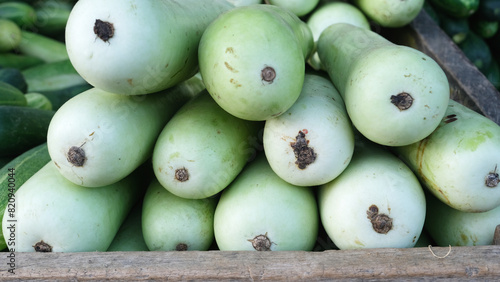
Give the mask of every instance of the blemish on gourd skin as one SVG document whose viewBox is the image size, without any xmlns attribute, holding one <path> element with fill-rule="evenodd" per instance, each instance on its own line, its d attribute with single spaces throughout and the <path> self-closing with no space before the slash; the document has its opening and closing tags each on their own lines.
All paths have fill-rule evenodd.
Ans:
<svg viewBox="0 0 500 282">
<path fill-rule="evenodd" d="M 238 73 L 237 69 L 236 71 L 232 66 L 230 66 L 228 62 L 224 62 L 225 65 L 227 69 L 234 73 Z"/>
</svg>

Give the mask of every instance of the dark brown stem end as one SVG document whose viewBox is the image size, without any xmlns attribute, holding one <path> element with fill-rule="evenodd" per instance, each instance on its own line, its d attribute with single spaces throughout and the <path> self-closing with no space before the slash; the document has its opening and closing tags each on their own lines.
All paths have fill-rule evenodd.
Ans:
<svg viewBox="0 0 500 282">
<path fill-rule="evenodd" d="M 411 107 L 414 100 L 412 96 L 408 93 L 404 92 L 402 92 L 397 95 L 392 95 L 390 99 L 391 99 L 391 103 L 393 104 L 401 111 L 409 109 Z"/>
<path fill-rule="evenodd" d="M 306 135 L 303 131 L 299 131 L 298 135 L 296 137 L 296 141 L 289 144 L 293 148 L 296 159 L 296 163 L 299 169 L 304 169 L 315 161 L 317 155 L 312 148 L 308 146 L 309 142 L 306 138 L 305 139 Z"/>
<path fill-rule="evenodd" d="M 270 239 L 268 238 L 267 233 L 263 235 L 262 234 L 257 236 L 252 239 L 247 240 L 252 243 L 253 248 L 257 251 L 271 251 L 271 247 L 272 243 Z"/>
<path fill-rule="evenodd" d="M 75 166 L 80 167 L 84 165 L 86 159 L 85 152 L 81 147 L 73 146 L 68 150 L 67 157 L 68 162 Z"/>
<path fill-rule="evenodd" d="M 189 180 L 189 175 L 188 171 L 184 166 L 183 168 L 177 169 L 176 168 L 175 175 L 175 179 L 181 182 L 185 182 L 185 181 Z"/>
<path fill-rule="evenodd" d="M 99 19 L 96 19 L 93 29 L 94 32 L 97 36 L 98 37 L 105 42 L 108 42 L 114 35 L 114 27 L 112 23 L 103 21 Z"/>
<path fill-rule="evenodd" d="M 180 243 L 176 245 L 176 251 L 187 251 L 188 249 L 188 245 L 184 243 Z"/>
<path fill-rule="evenodd" d="M 500 180 L 499 174 L 496 172 L 497 168 L 496 165 L 494 171 L 489 172 L 489 173 L 485 178 L 485 185 L 490 188 L 495 188 L 499 184 Z"/>
<path fill-rule="evenodd" d="M 392 221 L 394 220 L 387 215 L 382 213 L 379 213 L 379 209 L 376 205 L 372 205 L 368 208 L 367 213 L 367 217 L 370 221 L 375 232 L 382 234 L 387 234 L 392 228 Z"/>
<path fill-rule="evenodd" d="M 52 246 L 46 243 L 42 240 L 39 242 L 38 242 L 34 245 L 33 246 L 35 251 L 38 252 L 52 252 Z"/>
<path fill-rule="evenodd" d="M 273 67 L 266 66 L 261 72 L 261 76 L 262 80 L 269 83 L 270 84 L 273 82 L 276 76 L 276 72 Z"/>
</svg>

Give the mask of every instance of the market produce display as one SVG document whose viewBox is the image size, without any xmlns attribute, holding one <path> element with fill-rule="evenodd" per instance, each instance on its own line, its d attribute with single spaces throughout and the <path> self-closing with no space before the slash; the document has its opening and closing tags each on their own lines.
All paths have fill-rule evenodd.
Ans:
<svg viewBox="0 0 500 282">
<path fill-rule="evenodd" d="M 496 88 L 500 90 L 500 70 L 499 65 L 500 55 L 499 51 L 500 43 L 500 32 L 498 32 L 500 21 L 500 1 L 496 0 L 462 0 L 458 1 L 436 0 L 430 0 L 425 3 L 424 8 L 435 20 L 457 45 L 471 62 L 481 71 Z"/>
<path fill-rule="evenodd" d="M 377 31 L 405 27 L 423 10 L 429 13 L 478 69 L 497 87 L 494 74 L 500 37 L 497 31 L 499 2 L 491 0 L 459 1 L 403 1 L 391 7 L 377 1 L 243 0 L 126 1 L 118 0 L 0 0 L 0 209 L 1 217 L 0 250 L 7 252 L 81 252 L 229 250 L 266 251 L 383 248 L 408 248 L 432 245 L 469 246 L 494 244 L 494 228 L 499 225 L 500 197 L 500 125 L 451 99 L 448 79 L 439 62 L 418 49 L 392 43 Z M 465 26 L 466 33 L 454 33 Z"/>
</svg>

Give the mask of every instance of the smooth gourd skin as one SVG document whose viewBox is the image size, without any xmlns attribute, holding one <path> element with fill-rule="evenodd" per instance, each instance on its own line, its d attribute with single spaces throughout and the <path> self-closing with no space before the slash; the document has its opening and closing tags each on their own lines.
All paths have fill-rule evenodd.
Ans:
<svg viewBox="0 0 500 282">
<path fill-rule="evenodd" d="M 83 187 L 70 182 L 61 175 L 53 162 L 49 162 L 20 187 L 15 195 L 16 201 L 15 219 L 20 223 L 16 225 L 15 252 L 35 252 L 33 245 L 41 240 L 53 247 L 51 252 L 81 252 L 106 251 L 128 213 L 145 191 L 144 182 L 148 184 L 149 180 L 144 171 L 138 170 L 120 182 L 107 186 L 92 188 Z M 3 234 L 10 234 L 8 220 L 13 218 L 5 216 L 2 223 Z"/>
<path fill-rule="evenodd" d="M 88 187 L 97 187 L 111 184 L 123 178 L 151 157 L 156 139 L 167 122 L 182 105 L 195 95 L 199 90 L 195 87 L 191 87 L 191 80 L 174 87 L 157 93 L 140 96 L 132 96 L 115 94 L 96 88 L 92 88 L 77 95 L 61 106 L 50 123 L 47 135 L 47 141 L 50 155 L 60 172 L 69 180 L 76 184 Z M 73 146 L 81 148 L 85 153 L 85 160 L 82 166 L 76 165 L 68 160 L 69 151 Z"/>
<path fill-rule="evenodd" d="M 399 1 L 377 0 L 354 0 L 353 3 L 357 6 L 372 20 L 384 27 L 397 28 L 402 27 L 410 23 L 419 13 L 422 9 L 425 0 L 407 0 Z"/>
<path fill-rule="evenodd" d="M 500 207 L 484 212 L 477 213 L 460 211 L 445 204 L 440 200 L 432 195 L 427 195 L 427 212 L 425 228 L 436 244 L 440 246 L 469 246 L 492 245 L 496 226 L 499 224 L 500 212 Z"/>
<path fill-rule="evenodd" d="M 486 182 L 487 175 L 499 173 L 500 155 L 500 126 L 489 119 L 454 101 L 450 100 L 446 115 L 438 127 L 430 136 L 419 142 L 405 146 L 394 148 L 395 153 L 408 164 L 431 193 L 446 204 L 458 210 L 466 212 L 484 212 L 500 206 L 500 186 L 487 187 Z"/>
<path fill-rule="evenodd" d="M 181 108 L 163 128 L 155 144 L 153 155 L 153 169 L 158 180 L 167 190 L 177 196 L 192 199 L 206 198 L 215 195 L 225 188 L 238 174 L 257 150 L 252 141 L 256 139 L 262 123 L 237 118 L 224 111 L 212 98 L 206 91 L 202 91 L 196 97 Z M 187 180 L 177 176 L 179 170 L 187 172 Z"/>
<path fill-rule="evenodd" d="M 204 199 L 186 199 L 174 195 L 162 187 L 158 180 L 153 180 L 148 188 L 143 200 L 142 219 L 142 228 L 145 241 L 150 251 L 160 251 L 191 250 L 205 251 L 209 249 L 214 240 L 213 222 L 214 214 L 218 199 L 217 196 Z"/>
<path fill-rule="evenodd" d="M 266 0 L 266 3 L 273 5 L 278 6 L 282 8 L 287 9 L 294 13 L 296 15 L 300 17 L 304 16 L 308 14 L 316 8 L 320 1 L 318 0 Z"/>
<path fill-rule="evenodd" d="M 346 168 L 350 161 L 354 150 L 354 135 L 352 125 L 345 109 L 343 99 L 330 81 L 326 78 L 311 74 L 306 74 L 302 92 L 295 104 L 286 112 L 280 116 L 266 121 L 264 129 L 263 141 L 265 154 L 274 172 L 286 181 L 292 184 L 302 186 L 312 186 L 324 184 L 334 179 Z M 304 161 L 298 159 L 293 145 L 297 148 L 297 137 L 300 132 L 304 133 L 308 149 L 300 150 L 301 153 L 309 153 L 311 148 L 314 152 L 315 157 L 312 163 L 310 160 Z"/>
<path fill-rule="evenodd" d="M 270 251 L 289 250 L 311 251 L 316 243 L 318 233 L 319 219 L 314 191 L 308 187 L 301 187 L 290 184 L 278 177 L 271 169 L 264 155 L 262 153 L 244 169 L 230 186 L 223 191 L 215 212 L 214 227 L 216 242 L 220 250 L 256 250 L 249 241 L 260 235 L 267 236 L 272 243 L 270 247 Z"/>
<path fill-rule="evenodd" d="M 235 6 L 224 0 L 212 1 L 187 0 L 176 1 L 157 0 L 153 1 L 93 0 L 80 0 L 74 6 L 67 23 L 65 37 L 69 58 L 81 76 L 94 86 L 110 92 L 128 95 L 133 95 L 153 93 L 170 87 L 190 77 L 196 73 L 198 65 L 197 54 L 198 44 L 205 27 L 221 13 Z M 114 34 L 110 39 L 103 40 L 94 33 L 94 26 L 97 19 L 112 23 L 114 27 Z"/>
<path fill-rule="evenodd" d="M 367 29 L 370 29 L 370 22 L 362 11 L 358 8 L 350 3 L 339 1 L 335 1 L 333 2 L 328 2 L 320 6 L 311 13 L 306 22 L 311 30 L 315 44 L 316 44 L 323 30 L 332 24 L 342 22 L 347 23 Z M 321 62 L 318 55 L 315 51 L 308 61 L 309 65 L 313 67 L 316 70 L 322 69 Z"/>
<path fill-rule="evenodd" d="M 113 240 L 109 246 L 107 252 L 134 251 L 149 251 L 149 250 L 145 242 L 142 230 L 142 203 L 140 200 L 132 209 L 127 216 L 117 232 Z"/>
<path fill-rule="evenodd" d="M 240 118 L 254 121 L 263 120 L 278 116 L 287 110 L 296 100 L 300 94 L 304 78 L 305 61 L 312 49 L 313 44 L 312 35 L 306 24 L 289 12 L 273 5 L 252 5 L 236 8 L 223 14 L 211 23 L 202 36 L 199 47 L 199 61 L 200 71 L 208 91 L 217 103 L 224 109 L 233 115 Z M 266 78 L 263 73 L 271 69 L 274 74 Z"/>
<path fill-rule="evenodd" d="M 433 59 L 418 50 L 408 47 L 394 44 L 374 32 L 345 23 L 336 23 L 324 30 L 318 42 L 318 54 L 332 81 L 344 99 L 348 113 L 356 129 L 373 142 L 389 146 L 401 146 L 410 144 L 421 140 L 430 134 L 437 127 L 445 113 L 449 99 L 449 84 L 445 73 Z M 393 103 L 393 98 L 405 93 L 409 94 L 413 98 L 411 106 L 401 109 Z"/>
<path fill-rule="evenodd" d="M 382 147 L 365 140 L 361 142 L 357 141 L 353 158 L 343 173 L 332 181 L 319 187 L 318 196 L 318 202 L 321 220 L 326 232 L 339 249 L 385 248 L 407 248 L 415 245 L 423 229 L 426 211 L 426 205 L 424 192 L 418 180 L 410 169 L 400 160 Z M 392 218 L 392 228 L 386 233 L 380 233 L 375 230 L 368 215 L 368 210 L 373 205 L 377 206 L 379 214 L 385 214 Z"/>
</svg>

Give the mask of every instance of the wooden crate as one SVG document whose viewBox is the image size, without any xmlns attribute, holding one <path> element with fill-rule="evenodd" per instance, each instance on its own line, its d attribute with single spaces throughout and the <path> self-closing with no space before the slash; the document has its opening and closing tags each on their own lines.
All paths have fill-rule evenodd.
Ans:
<svg viewBox="0 0 500 282">
<path fill-rule="evenodd" d="M 8 280 L 23 280 L 51 281 L 64 280 L 106 280 L 110 279 L 127 280 L 201 280 L 205 281 L 220 280 L 320 280 L 344 279 L 377 281 L 378 280 L 433 280 L 443 278 L 468 281 L 485 279 L 494 280 L 500 278 L 500 245 L 468 247 L 425 247 L 406 249 L 389 248 L 360 250 L 330 250 L 318 252 L 257 252 L 237 251 L 143 252 L 115 252 L 105 253 L 99 252 L 77 253 L 15 253 L 15 275 L 4 271 L 6 264 L 2 263 L 0 278 Z M 400 29 L 380 30 L 396 43 L 408 45 L 423 51 L 435 59 L 445 71 L 449 79 L 452 92 L 452 98 L 481 113 L 500 124 L 500 94 L 486 78 L 467 60 L 463 54 L 436 25 L 426 13 L 422 12 L 410 26 Z"/>
</svg>

